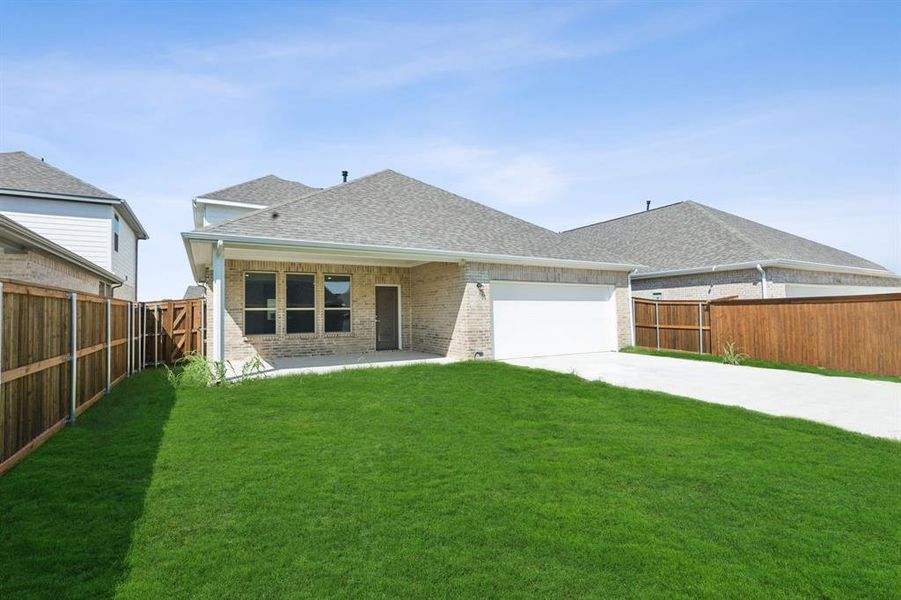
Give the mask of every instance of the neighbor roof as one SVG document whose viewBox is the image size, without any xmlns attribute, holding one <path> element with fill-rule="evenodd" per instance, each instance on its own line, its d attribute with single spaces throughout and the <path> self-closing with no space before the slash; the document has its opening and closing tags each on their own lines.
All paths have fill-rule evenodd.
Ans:
<svg viewBox="0 0 901 600">
<path fill-rule="evenodd" d="M 582 250 L 596 246 L 604 246 L 632 261 L 646 265 L 640 272 L 654 272 L 687 269 L 776 259 L 887 271 L 884 267 L 860 257 L 693 201 L 685 201 L 591 225 L 567 231 L 562 233 L 574 250 Z"/>
<path fill-rule="evenodd" d="M 319 190 L 299 182 L 283 179 L 271 174 L 256 179 L 198 196 L 200 198 L 259 204 L 267 206 L 292 200 Z"/>
<path fill-rule="evenodd" d="M 49 164 L 22 151 L 0 153 L 0 189 L 30 192 L 76 196 L 109 200 L 120 200 L 120 199 Z"/>
<path fill-rule="evenodd" d="M 186 288 L 182 299 L 200 299 L 205 297 L 205 288 L 200 285 L 191 285 Z"/>
<path fill-rule="evenodd" d="M 374 174 L 203 228 L 203 233 L 246 236 L 280 240 L 354 244 L 425 250 L 432 250 L 585 261 L 622 264 L 624 260 L 604 248 L 590 245 L 577 250 L 569 249 L 560 234 L 496 210 L 391 170 L 386 170 Z"/>
</svg>

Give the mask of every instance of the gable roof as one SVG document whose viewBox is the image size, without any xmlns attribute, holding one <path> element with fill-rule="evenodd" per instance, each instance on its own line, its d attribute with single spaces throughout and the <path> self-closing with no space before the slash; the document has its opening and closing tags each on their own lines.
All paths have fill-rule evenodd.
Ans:
<svg viewBox="0 0 901 600">
<path fill-rule="evenodd" d="M 28 192 L 33 192 L 65 195 L 108 200 L 120 200 L 120 199 L 53 166 L 22 151 L 0 153 L 0 189 Z"/>
<path fill-rule="evenodd" d="M 577 250 L 569 249 L 560 234 L 391 170 L 380 172 L 203 228 L 202 233 L 263 238 L 270 240 L 301 241 L 387 247 L 402 250 L 428 250 L 599 262 L 622 265 L 623 261 L 605 248 L 591 246 Z"/>
<path fill-rule="evenodd" d="M 184 293 L 183 299 L 201 299 L 205 297 L 205 290 L 204 286 L 198 285 L 188 285 Z"/>
<path fill-rule="evenodd" d="M 296 181 L 286 180 L 271 174 L 199 196 L 199 198 L 258 204 L 267 206 L 292 200 L 319 190 Z"/>
<path fill-rule="evenodd" d="M 602 245 L 632 261 L 647 265 L 638 272 L 661 272 L 777 259 L 836 266 L 887 271 L 884 267 L 858 256 L 692 201 L 685 201 L 563 232 L 572 248 L 577 249 Z"/>
</svg>

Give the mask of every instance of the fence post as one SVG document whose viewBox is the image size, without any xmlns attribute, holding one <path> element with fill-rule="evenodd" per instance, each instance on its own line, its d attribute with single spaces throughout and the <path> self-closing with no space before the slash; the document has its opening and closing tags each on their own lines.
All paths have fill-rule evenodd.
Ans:
<svg viewBox="0 0 901 600">
<path fill-rule="evenodd" d="M 702 304 L 703 303 L 699 302 L 698 307 L 698 313 L 699 327 L 698 331 L 699 335 L 699 354 L 703 354 L 703 319 Z"/>
<path fill-rule="evenodd" d="M 112 350 L 111 341 L 111 319 L 112 315 L 111 308 L 111 300 L 107 297 L 106 304 L 106 383 L 105 390 L 107 394 L 110 392 L 111 386 L 111 354 Z"/>
<path fill-rule="evenodd" d="M 129 300 L 126 305 L 126 375 L 129 376 L 132 374 L 131 366 L 131 355 L 132 333 L 132 304 Z"/>
<path fill-rule="evenodd" d="M 660 350 L 660 336 L 659 313 L 659 303 L 655 301 L 655 318 L 656 336 L 656 340 L 657 350 Z"/>
<path fill-rule="evenodd" d="M 77 293 L 70 291 L 70 348 L 71 352 L 70 357 L 70 401 L 69 408 L 68 423 L 75 423 L 77 411 L 77 327 Z"/>
<path fill-rule="evenodd" d="M 140 369 L 142 372 L 146 365 L 146 329 L 147 307 L 145 303 L 139 312 L 142 316 L 142 324 L 140 334 L 140 342 L 141 360 Z"/>
<path fill-rule="evenodd" d="M 154 311 L 154 318 L 155 322 L 154 333 L 154 367 L 158 366 L 159 337 L 159 306 L 155 304 Z"/>
<path fill-rule="evenodd" d="M 0 401 L 2 401 L 3 395 L 2 390 L 3 386 L 2 381 L 2 370 L 3 348 L 3 342 L 4 338 L 3 333 L 3 284 L 4 283 L 0 282 Z"/>
</svg>

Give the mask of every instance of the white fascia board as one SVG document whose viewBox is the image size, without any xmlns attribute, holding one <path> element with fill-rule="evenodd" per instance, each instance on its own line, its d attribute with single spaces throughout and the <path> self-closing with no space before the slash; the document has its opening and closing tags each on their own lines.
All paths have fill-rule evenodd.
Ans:
<svg viewBox="0 0 901 600">
<path fill-rule="evenodd" d="M 197 197 L 194 201 L 198 204 L 210 204 L 224 206 L 241 208 L 258 209 L 266 208 L 268 205 L 253 203 L 221 200 L 213 198 Z"/>
<path fill-rule="evenodd" d="M 363 254 L 370 258 L 380 257 L 409 260 L 449 262 L 464 261 L 519 265 L 525 265 L 630 272 L 640 265 L 542 257 L 535 257 L 441 250 L 327 242 L 307 240 L 285 240 L 209 232 L 186 232 L 182 234 L 184 240 L 215 242 L 221 240 L 231 246 L 326 250 L 350 257 Z"/>
<path fill-rule="evenodd" d="M 801 270 L 863 275 L 880 277 L 899 278 L 897 274 L 883 270 L 849 266 L 836 265 L 788 259 L 766 259 L 766 260 L 743 262 L 690 268 L 637 273 L 632 276 L 633 280 L 667 277 L 715 272 L 754 269 L 758 267 L 771 267 Z"/>
<path fill-rule="evenodd" d="M 89 196 L 81 196 L 30 191 L 16 190 L 0 188 L 0 194 L 39 198 L 55 200 L 61 200 L 99 204 L 103 204 L 120 207 L 127 222 L 134 231 L 138 239 L 147 240 L 149 236 L 126 201 L 118 198 L 104 198 Z"/>
</svg>

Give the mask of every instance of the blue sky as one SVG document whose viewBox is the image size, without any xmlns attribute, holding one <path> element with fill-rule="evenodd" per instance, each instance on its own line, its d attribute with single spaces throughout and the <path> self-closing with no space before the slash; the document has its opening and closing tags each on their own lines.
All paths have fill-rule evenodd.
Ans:
<svg viewBox="0 0 901 600">
<path fill-rule="evenodd" d="M 337 183 L 343 168 L 355 176 L 390 167 L 555 230 L 564 229 L 641 210 L 648 199 L 657 206 L 689 198 L 856 253 L 901 272 L 901 3 L 629 3 L 525 4 L 195 2 L 70 3 L 2 1 L 0 14 L 0 149 L 24 150 L 130 201 L 152 237 L 141 249 L 141 297 L 179 297 L 191 279 L 179 233 L 192 227 L 190 203 L 194 196 L 269 173 L 321 187 Z"/>
</svg>

